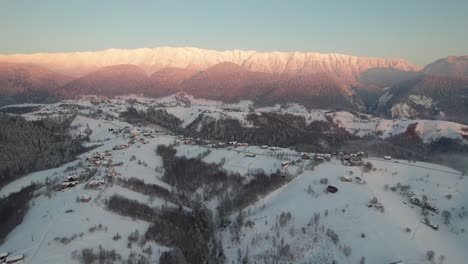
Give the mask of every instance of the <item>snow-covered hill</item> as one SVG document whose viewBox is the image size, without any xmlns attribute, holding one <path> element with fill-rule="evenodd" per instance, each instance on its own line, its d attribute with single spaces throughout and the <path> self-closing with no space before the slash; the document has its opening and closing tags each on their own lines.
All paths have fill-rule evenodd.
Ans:
<svg viewBox="0 0 468 264">
<path fill-rule="evenodd" d="M 432 249 L 435 253 L 435 260 L 454 264 L 463 263 L 468 257 L 468 237 L 465 232 L 468 227 L 467 195 L 468 179 L 460 172 L 440 165 L 402 160 L 385 160 L 380 157 L 364 157 L 364 163 L 371 162 L 372 168 L 344 166 L 336 156 L 327 161 L 301 160 L 301 153 L 291 149 L 261 146 L 217 147 L 218 140 L 198 144 L 157 126 L 134 126 L 117 117 L 131 105 L 140 110 L 153 106 L 163 109 L 182 120 L 182 127 L 188 128 L 199 116 L 216 120 L 225 119 L 239 120 L 242 126 L 250 127 L 254 125 L 245 118 L 250 113 L 287 113 L 302 117 L 310 124 L 315 121 L 331 122 L 358 136 L 376 135 L 384 138 L 404 132 L 408 126 L 415 123 L 418 136 L 426 142 L 443 137 L 450 137 L 466 144 L 466 127 L 454 123 L 424 120 L 388 120 L 349 112 L 322 110 L 308 110 L 297 104 L 282 106 L 255 108 L 250 100 L 234 104 L 195 99 L 182 93 L 157 100 L 132 96 L 100 101 L 89 97 L 50 105 L 36 105 L 41 109 L 22 115 L 30 121 L 44 116 L 71 113 L 78 114 L 73 122 L 77 134 L 91 129 L 90 144 L 100 146 L 79 156 L 77 160 L 54 169 L 32 173 L 3 187 L 0 191 L 0 197 L 16 192 L 33 182 L 45 184 L 30 203 L 30 208 L 22 223 L 15 228 L 0 246 L 0 252 L 8 252 L 12 255 L 24 254 L 24 263 L 74 263 L 78 260 L 71 255 L 86 248 L 114 250 L 125 260 L 145 259 L 151 263 L 158 263 L 159 256 L 171 248 L 151 241 L 133 240 L 136 230 L 141 237 L 152 223 L 144 220 L 121 215 L 108 209 L 106 202 L 115 194 L 131 199 L 155 209 L 166 207 L 188 212 L 193 209 L 174 200 L 149 195 L 125 185 L 117 179 L 137 179 L 175 194 L 175 188 L 164 181 L 163 158 L 154 150 L 160 145 L 174 145 L 178 157 L 198 158 L 207 163 L 220 164 L 225 171 L 238 173 L 245 182 L 253 180 L 254 172 L 274 173 L 281 170 L 287 179 L 287 183 L 239 211 L 229 214 L 230 223 L 219 227 L 216 234 L 222 243 L 227 263 L 241 263 L 244 259 L 251 263 L 330 263 L 334 260 L 340 263 L 426 263 L 426 253 Z M 87 168 L 96 169 L 86 181 L 60 191 L 50 187 L 65 181 L 67 176 L 83 173 Z M 423 216 L 420 207 L 410 202 L 410 195 L 423 199 L 437 208 L 437 212 L 426 211 Z M 221 201 L 216 197 L 202 202 L 213 211 Z M 96 153 L 104 155 L 104 161 L 96 163 L 85 160 Z M 325 193 L 328 184 L 339 188 L 336 193 Z M 341 181 L 342 176 L 348 176 L 353 182 Z M 84 197 L 91 197 L 89 202 L 79 202 Z M 439 225 L 436 231 L 428 225 Z M 105 166 L 111 158 L 113 166 Z M 451 216 L 447 222 L 445 210 Z M 112 131 L 123 129 L 119 134 Z M 242 224 L 234 228 L 241 219 Z"/>
</svg>

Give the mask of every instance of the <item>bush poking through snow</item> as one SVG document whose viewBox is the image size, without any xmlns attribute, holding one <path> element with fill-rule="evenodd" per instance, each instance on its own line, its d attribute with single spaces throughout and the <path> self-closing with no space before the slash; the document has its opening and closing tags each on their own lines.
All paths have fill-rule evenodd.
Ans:
<svg viewBox="0 0 468 264">
<path fill-rule="evenodd" d="M 364 172 L 366 173 L 372 170 L 373 168 L 373 164 L 370 162 L 366 162 L 366 163 L 363 168 Z"/>
<path fill-rule="evenodd" d="M 328 184 L 328 178 L 322 178 L 321 180 L 320 178 L 320 183 L 324 185 Z"/>
<path fill-rule="evenodd" d="M 363 255 L 360 260 L 359 264 L 365 264 L 365 258 Z"/>
<path fill-rule="evenodd" d="M 94 252 L 94 248 L 84 248 L 83 250 L 79 251 L 73 251 L 72 254 L 72 258 L 80 263 L 84 264 L 101 263 L 115 263 L 121 261 L 122 259 L 121 255 L 119 254 L 114 250 L 109 250 L 103 249 L 101 245 L 99 245 L 98 250 L 98 252 Z"/>
<path fill-rule="evenodd" d="M 444 220 L 445 225 L 446 224 L 450 224 L 451 213 L 447 210 L 443 210 L 442 212 L 442 216 Z"/>
<path fill-rule="evenodd" d="M 346 245 L 344 245 L 343 250 L 344 255 L 348 257 L 349 256 L 351 255 L 352 251 L 351 247 Z"/>
<path fill-rule="evenodd" d="M 113 237 L 112 239 L 115 241 L 117 241 L 121 239 L 121 235 L 117 232 Z"/>
<path fill-rule="evenodd" d="M 433 250 L 429 250 L 426 252 L 426 256 L 427 260 L 428 260 L 432 262 L 434 261 L 435 257 L 435 252 Z"/>
<path fill-rule="evenodd" d="M 339 238 L 338 234 L 336 234 L 333 230 L 329 229 L 327 229 L 326 232 L 326 234 L 334 243 L 336 246 L 339 242 Z"/>
</svg>

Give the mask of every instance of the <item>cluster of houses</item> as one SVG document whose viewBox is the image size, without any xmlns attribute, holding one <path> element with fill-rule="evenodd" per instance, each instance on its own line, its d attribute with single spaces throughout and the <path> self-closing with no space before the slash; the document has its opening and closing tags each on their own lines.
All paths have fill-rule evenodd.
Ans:
<svg viewBox="0 0 468 264">
<path fill-rule="evenodd" d="M 105 183 L 106 183 L 104 179 L 99 179 L 101 180 L 92 180 L 88 182 L 87 186 L 94 188 L 96 188 L 100 186 L 105 185 Z"/>
<path fill-rule="evenodd" d="M 106 173 L 107 177 L 114 177 L 118 175 L 118 174 L 113 167 L 114 166 L 108 166 L 107 170 L 106 168 Z"/>
<path fill-rule="evenodd" d="M 435 213 L 439 212 L 438 211 L 437 207 L 421 197 L 418 196 L 413 194 L 410 194 L 409 197 L 412 204 L 420 207 L 424 209 L 426 209 Z"/>
<path fill-rule="evenodd" d="M 338 157 L 341 161 L 343 165 L 348 166 L 362 166 L 363 164 L 362 158 L 366 155 L 365 154 L 364 152 L 351 153 L 347 154 L 347 153 L 340 152 L 339 154 L 338 152 Z"/>
<path fill-rule="evenodd" d="M 194 144 L 202 145 L 206 145 L 211 143 L 212 142 L 208 140 L 204 140 L 199 138 L 194 139 L 193 137 L 181 137 L 183 144 L 190 145 L 196 145 Z"/>
<path fill-rule="evenodd" d="M 79 182 L 77 178 L 74 176 L 68 175 L 70 176 L 67 176 L 64 182 L 62 182 L 60 186 L 57 190 L 58 191 L 68 188 L 72 188 L 76 186 Z"/>
<path fill-rule="evenodd" d="M 130 146 L 127 144 L 120 144 L 116 146 L 112 149 L 115 150 L 122 150 L 127 148 Z"/>
<path fill-rule="evenodd" d="M 14 263 L 18 263 L 24 259 L 24 254 L 19 254 L 14 256 L 10 256 L 10 253 L 6 252 L 1 252 L 0 255 L 0 263 L 10 264 Z"/>
<path fill-rule="evenodd" d="M 154 133 L 158 132 L 159 131 L 154 131 L 147 129 L 143 129 L 136 127 L 131 128 L 128 126 L 126 126 L 122 128 L 108 128 L 108 131 L 112 132 L 114 134 L 127 134 L 131 137 L 137 137 L 141 135 L 148 138 L 154 138 Z"/>
<path fill-rule="evenodd" d="M 332 155 L 332 154 L 325 153 L 321 153 L 313 154 L 314 155 L 307 153 L 302 153 L 301 158 L 304 160 L 308 160 L 312 159 L 316 161 L 328 161 L 331 159 Z"/>
<path fill-rule="evenodd" d="M 100 166 L 105 159 L 105 157 L 99 153 L 94 153 L 94 154 L 86 158 L 86 161 L 97 166 Z"/>
<path fill-rule="evenodd" d="M 351 182 L 355 181 L 354 182 L 359 184 L 364 183 L 366 183 L 361 179 L 363 178 L 358 177 L 354 177 L 354 180 L 351 176 L 347 175 L 345 175 L 340 178 L 340 180 L 343 182 Z"/>
<path fill-rule="evenodd" d="M 79 197 L 80 202 L 89 202 L 91 200 L 91 196 L 87 195 L 83 195 Z"/>
</svg>

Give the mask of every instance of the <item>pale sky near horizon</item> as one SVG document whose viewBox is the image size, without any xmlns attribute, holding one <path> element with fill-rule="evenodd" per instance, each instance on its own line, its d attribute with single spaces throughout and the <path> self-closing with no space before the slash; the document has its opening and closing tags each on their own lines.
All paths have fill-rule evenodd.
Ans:
<svg viewBox="0 0 468 264">
<path fill-rule="evenodd" d="M 221 50 L 240 49 L 263 51 L 291 51 L 339 53 L 370 57 L 402 58 L 416 64 L 423 65 L 450 55 L 468 55 L 468 0 L 394 0 L 390 1 L 380 0 L 337 0 L 319 1 L 311 0 L 295 1 L 279 0 L 195 1 L 169 0 L 163 1 L 126 1 L 122 0 L 106 1 L 83 0 L 79 1 L 50 0 L 36 1 L 16 0 L 12 1 L 0 0 L 0 30 L 1 34 L 0 53 L 7 54 L 20 53 L 89 51 L 117 48 L 125 49 L 163 46 L 192 47 Z"/>
</svg>

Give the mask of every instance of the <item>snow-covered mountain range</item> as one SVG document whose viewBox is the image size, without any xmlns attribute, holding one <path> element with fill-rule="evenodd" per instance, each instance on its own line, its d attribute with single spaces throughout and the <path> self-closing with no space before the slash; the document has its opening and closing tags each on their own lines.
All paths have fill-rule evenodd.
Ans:
<svg viewBox="0 0 468 264">
<path fill-rule="evenodd" d="M 400 59 L 365 58 L 348 55 L 295 52 L 262 52 L 237 50 L 221 51 L 187 48 L 160 47 L 162 48 L 125 50 L 114 49 L 90 52 L 50 53 L 0 55 L 0 105 L 17 102 L 36 102 L 49 101 L 55 98 L 72 98 L 87 94 L 97 94 L 109 96 L 137 93 L 153 97 L 166 96 L 180 92 L 188 93 L 196 97 L 231 102 L 242 100 L 251 100 L 261 105 L 285 104 L 293 102 L 300 103 L 310 108 L 330 108 L 363 111 L 387 116 L 437 119 L 468 123 L 465 114 L 468 108 L 465 102 L 468 95 L 468 69 L 467 56 L 452 56 L 439 60 L 422 68 Z M 423 98 L 426 104 L 421 105 L 413 98 Z"/>
<path fill-rule="evenodd" d="M 58 53 L 19 54 L 7 55 L 0 55 L 0 61 L 5 61 L 17 63 L 33 63 L 67 75 L 80 76 L 92 72 L 99 68 L 119 64 L 130 64 L 138 66 L 149 74 L 165 68 L 171 67 L 189 69 L 201 71 L 223 62 L 231 62 L 251 71 L 273 73 L 306 74 L 321 72 L 332 72 L 344 77 L 353 77 L 370 68 L 393 68 L 408 71 L 420 71 L 420 67 L 400 59 L 366 58 L 348 55 L 295 52 L 263 52 L 238 50 L 218 51 L 186 47 L 182 48 L 166 47 L 148 48 L 128 50 L 120 49 L 111 49 L 102 51 L 84 52 Z"/>
</svg>

